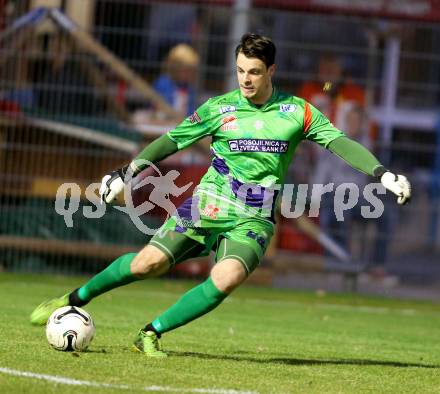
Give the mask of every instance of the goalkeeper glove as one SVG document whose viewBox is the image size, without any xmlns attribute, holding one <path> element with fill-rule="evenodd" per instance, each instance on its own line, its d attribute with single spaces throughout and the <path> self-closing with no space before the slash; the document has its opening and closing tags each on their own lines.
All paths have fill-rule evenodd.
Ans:
<svg viewBox="0 0 440 394">
<path fill-rule="evenodd" d="M 383 186 L 398 196 L 397 201 L 401 205 L 405 204 L 410 201 L 411 195 L 411 187 L 410 183 L 406 177 L 402 175 L 398 175 L 391 172 L 387 171 L 379 178 Z"/>
<path fill-rule="evenodd" d="M 102 201 L 108 204 L 113 202 L 116 198 L 123 190 L 126 182 L 128 182 L 131 178 L 129 175 L 127 178 L 128 166 L 122 168 L 111 172 L 110 174 L 106 175 L 102 178 L 101 185 L 99 191 L 100 196 Z"/>
</svg>

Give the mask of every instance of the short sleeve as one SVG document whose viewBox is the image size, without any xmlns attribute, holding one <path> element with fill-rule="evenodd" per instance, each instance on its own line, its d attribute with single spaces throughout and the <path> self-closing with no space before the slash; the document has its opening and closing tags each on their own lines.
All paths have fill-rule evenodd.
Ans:
<svg viewBox="0 0 440 394">
<path fill-rule="evenodd" d="M 168 137 L 177 144 L 179 150 L 183 149 L 205 137 L 213 134 L 214 130 L 212 124 L 210 106 L 210 100 L 201 105 L 193 114 L 188 117 L 174 129 L 167 133 Z"/>
<path fill-rule="evenodd" d="M 346 135 L 334 126 L 320 111 L 307 102 L 305 102 L 304 111 L 304 137 L 309 140 L 313 141 L 326 148 L 327 148 L 328 144 L 337 138 L 344 136 Z"/>
</svg>

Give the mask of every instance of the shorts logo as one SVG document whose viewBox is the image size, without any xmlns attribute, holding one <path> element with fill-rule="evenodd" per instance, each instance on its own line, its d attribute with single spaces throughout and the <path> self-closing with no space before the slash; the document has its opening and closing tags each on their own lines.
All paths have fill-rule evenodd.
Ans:
<svg viewBox="0 0 440 394">
<path fill-rule="evenodd" d="M 201 119 L 197 112 L 194 112 L 190 117 L 189 115 L 188 119 L 192 124 L 197 123 L 201 123 Z"/>
<path fill-rule="evenodd" d="M 182 227 L 178 225 L 176 225 L 174 231 L 180 233 L 185 233 L 188 229 L 184 227 Z"/>
<path fill-rule="evenodd" d="M 252 231 L 248 231 L 248 232 L 246 235 L 250 238 L 256 240 L 257 243 L 263 248 L 264 248 L 266 241 L 266 240 L 263 236 L 259 236 L 259 235 Z"/>
<path fill-rule="evenodd" d="M 297 107 L 295 104 L 281 104 L 280 107 L 279 112 L 283 113 L 288 112 L 295 112 Z"/>
<path fill-rule="evenodd" d="M 230 105 L 226 105 L 228 106 L 221 106 L 219 110 L 221 114 L 223 114 L 231 112 L 236 112 L 236 106 Z"/>
<path fill-rule="evenodd" d="M 219 208 L 212 204 L 209 204 L 203 209 L 202 214 L 206 216 L 207 216 L 212 219 L 217 219 L 217 214 L 220 212 L 220 208 Z"/>
<path fill-rule="evenodd" d="M 237 118 L 233 115 L 228 115 L 230 116 L 223 117 L 222 120 L 222 124 L 220 128 L 223 131 L 238 130 Z"/>
<path fill-rule="evenodd" d="M 228 140 L 230 151 L 251 152 L 274 153 L 284 153 L 288 151 L 289 145 L 288 141 L 277 140 L 255 139 L 239 139 L 237 140 Z"/>
</svg>

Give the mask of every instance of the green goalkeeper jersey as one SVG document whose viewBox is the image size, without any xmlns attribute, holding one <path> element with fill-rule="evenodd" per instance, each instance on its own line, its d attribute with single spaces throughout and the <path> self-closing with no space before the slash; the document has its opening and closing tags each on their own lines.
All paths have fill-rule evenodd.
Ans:
<svg viewBox="0 0 440 394">
<path fill-rule="evenodd" d="M 247 205 L 261 210 L 265 206 L 265 200 L 270 200 L 270 216 L 273 216 L 273 208 L 278 192 L 283 184 L 291 160 L 297 146 L 304 138 L 313 141 L 325 147 L 333 140 L 344 135 L 341 131 L 335 128 L 325 116 L 305 100 L 274 89 L 271 97 L 263 106 L 257 106 L 242 96 L 239 89 L 210 99 L 176 128 L 168 132 L 168 137 L 177 144 L 179 150 L 184 148 L 207 136 L 212 137 L 211 150 L 213 154 L 211 167 L 201 181 L 199 189 L 216 187 L 217 192 L 231 200 L 239 199 Z"/>
</svg>

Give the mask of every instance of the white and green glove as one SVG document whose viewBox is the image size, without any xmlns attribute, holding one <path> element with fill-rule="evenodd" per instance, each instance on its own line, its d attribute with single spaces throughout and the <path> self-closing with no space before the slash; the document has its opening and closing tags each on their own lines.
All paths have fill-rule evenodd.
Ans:
<svg viewBox="0 0 440 394">
<path fill-rule="evenodd" d="M 113 202 L 116 198 L 124 189 L 125 184 L 129 183 L 132 178 L 145 169 L 152 163 L 157 163 L 174 153 L 178 151 L 178 147 L 176 143 L 169 138 L 167 134 L 164 134 L 147 145 L 132 161 L 128 167 L 128 165 L 109 174 L 104 176 L 102 179 L 99 193 L 101 197 L 101 201 L 109 204 Z"/>
<path fill-rule="evenodd" d="M 403 205 L 410 201 L 411 195 L 411 184 L 405 176 L 392 173 L 393 172 L 386 171 L 380 178 L 382 185 L 388 190 L 389 190 L 399 197 L 397 199 L 398 204 Z"/>
<path fill-rule="evenodd" d="M 99 191 L 100 196 L 102 202 L 109 204 L 113 202 L 116 198 L 124 189 L 127 170 L 127 166 L 112 172 L 102 178 L 101 185 Z"/>
</svg>

